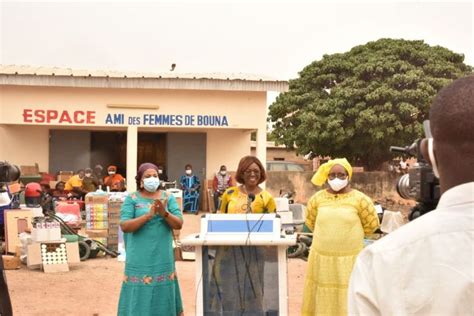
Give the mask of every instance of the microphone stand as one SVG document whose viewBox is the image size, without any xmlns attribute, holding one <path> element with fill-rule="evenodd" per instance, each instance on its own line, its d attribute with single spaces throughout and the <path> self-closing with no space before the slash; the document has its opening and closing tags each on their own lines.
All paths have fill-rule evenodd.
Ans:
<svg viewBox="0 0 474 316">
<path fill-rule="evenodd" d="M 252 210 L 251 205 L 252 203 L 255 199 L 255 195 L 253 193 L 249 193 L 251 194 L 248 194 L 247 201 L 247 209 L 246 213 L 252 213 Z"/>
</svg>

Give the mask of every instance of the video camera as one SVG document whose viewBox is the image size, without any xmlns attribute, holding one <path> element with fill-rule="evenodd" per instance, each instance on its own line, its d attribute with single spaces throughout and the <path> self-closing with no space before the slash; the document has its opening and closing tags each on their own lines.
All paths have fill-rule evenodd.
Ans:
<svg viewBox="0 0 474 316">
<path fill-rule="evenodd" d="M 412 199 L 418 202 L 416 206 L 412 208 L 409 217 L 410 221 L 436 208 L 437 205 L 440 198 L 440 190 L 439 181 L 435 176 L 432 168 L 424 158 L 420 149 L 421 139 L 419 139 L 409 146 L 403 147 L 390 146 L 390 150 L 391 152 L 404 154 L 412 157 L 416 157 L 417 161 L 416 165 L 408 169 L 408 173 L 400 177 L 396 185 L 397 191 L 400 196 L 405 199 Z M 425 122 L 425 131 L 427 126 Z"/>
<path fill-rule="evenodd" d="M 9 163 L 5 161 L 0 161 L 0 206 L 6 205 L 5 203 L 9 204 L 10 202 L 7 203 L 9 200 L 7 189 L 8 183 L 16 181 L 20 178 L 20 169 L 15 165 Z"/>
<path fill-rule="evenodd" d="M 0 183 L 6 183 L 13 182 L 18 180 L 20 176 L 20 169 L 15 165 L 11 164 L 6 161 L 0 161 Z"/>
</svg>

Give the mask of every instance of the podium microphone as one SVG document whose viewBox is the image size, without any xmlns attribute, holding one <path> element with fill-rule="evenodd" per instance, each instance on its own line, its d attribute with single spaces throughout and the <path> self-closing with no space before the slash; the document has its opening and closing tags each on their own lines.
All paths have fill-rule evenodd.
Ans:
<svg viewBox="0 0 474 316">
<path fill-rule="evenodd" d="M 251 193 L 249 195 L 248 193 L 247 204 L 247 213 L 251 213 L 252 211 L 251 207 L 251 203 L 255 200 L 255 194 Z"/>
</svg>

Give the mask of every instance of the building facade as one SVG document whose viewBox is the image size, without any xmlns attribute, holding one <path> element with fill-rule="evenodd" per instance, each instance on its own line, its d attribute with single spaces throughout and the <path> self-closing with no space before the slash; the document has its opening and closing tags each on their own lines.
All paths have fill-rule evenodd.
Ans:
<svg viewBox="0 0 474 316">
<path fill-rule="evenodd" d="M 135 175 L 138 165 L 143 162 L 151 162 L 164 165 L 171 181 L 179 178 L 184 172 L 184 166 L 189 163 L 199 177 L 210 179 L 221 164 L 226 164 L 230 170 L 236 170 L 240 157 L 250 154 L 250 133 L 257 131 L 256 156 L 266 162 L 266 124 L 267 112 L 266 101 L 267 91 L 287 91 L 288 82 L 243 75 L 156 74 L 78 71 L 68 69 L 0 66 L 0 159 L 19 165 L 39 164 L 40 171 L 54 174 L 61 170 L 76 170 L 97 165 L 117 165 L 120 172 L 126 175 L 128 190 L 135 190 Z"/>
</svg>

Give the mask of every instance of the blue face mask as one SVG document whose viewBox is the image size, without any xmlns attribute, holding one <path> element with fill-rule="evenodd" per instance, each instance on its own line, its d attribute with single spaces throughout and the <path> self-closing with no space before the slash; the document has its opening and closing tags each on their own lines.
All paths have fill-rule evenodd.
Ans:
<svg viewBox="0 0 474 316">
<path fill-rule="evenodd" d="M 148 177 L 150 178 L 145 178 L 143 181 L 144 185 L 144 189 L 152 193 L 152 192 L 156 192 L 159 186 L 160 182 L 160 180 L 156 177 Z"/>
</svg>

